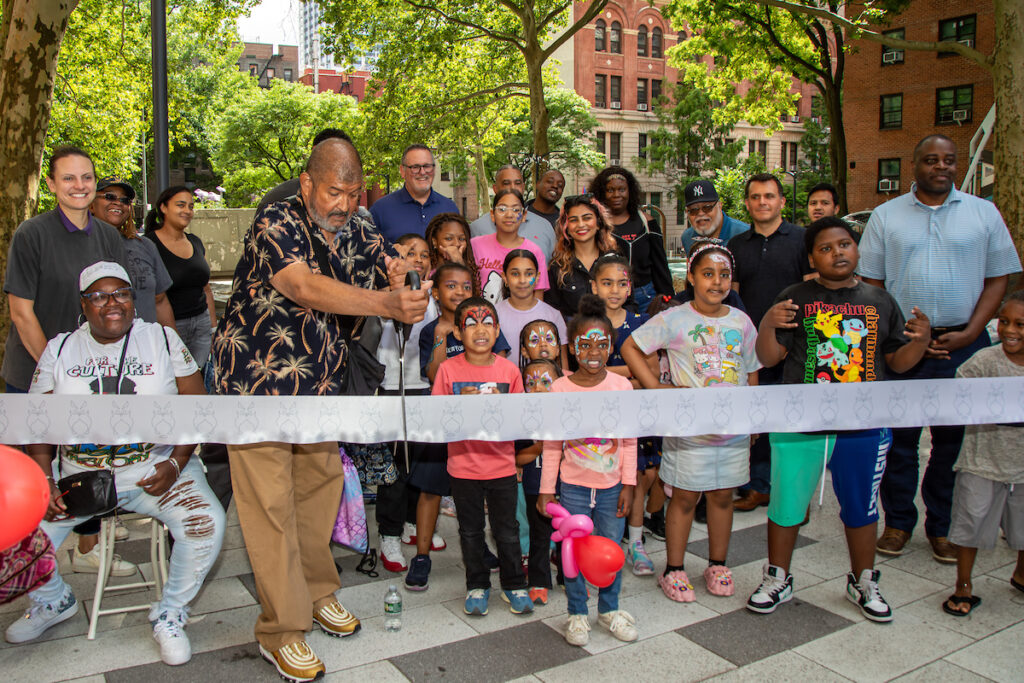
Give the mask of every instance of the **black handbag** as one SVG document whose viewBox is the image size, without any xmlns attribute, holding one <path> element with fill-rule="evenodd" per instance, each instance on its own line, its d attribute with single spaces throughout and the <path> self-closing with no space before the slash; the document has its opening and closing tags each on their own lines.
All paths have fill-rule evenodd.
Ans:
<svg viewBox="0 0 1024 683">
<path fill-rule="evenodd" d="M 117 494 L 113 470 L 84 471 L 58 479 L 57 486 L 61 493 L 61 499 L 70 517 L 92 517 L 109 513 L 117 507 Z M 132 327 L 126 333 L 115 380 L 116 393 L 120 394 L 120 388 L 125 359 Z M 102 395 L 102 379 L 100 379 L 99 390 Z M 58 456 L 58 473 L 60 473 L 60 456 Z M 63 347 L 63 341 L 57 355 Z"/>
<path fill-rule="evenodd" d="M 379 317 L 373 315 L 355 319 L 348 345 L 348 357 L 340 384 L 340 395 L 374 395 L 383 382 L 385 375 L 385 367 L 377 360 L 376 355 L 382 333 L 382 325 Z M 322 274 L 329 276 L 333 273 L 329 260 L 326 246 L 317 234 L 307 231 L 314 252 Z"/>
</svg>

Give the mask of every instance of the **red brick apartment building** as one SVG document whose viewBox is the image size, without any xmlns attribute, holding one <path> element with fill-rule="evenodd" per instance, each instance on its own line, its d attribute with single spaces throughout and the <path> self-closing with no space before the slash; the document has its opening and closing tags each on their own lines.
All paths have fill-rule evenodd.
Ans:
<svg viewBox="0 0 1024 683">
<path fill-rule="evenodd" d="M 969 165 L 969 142 L 994 102 L 992 76 L 980 66 L 954 53 L 906 51 L 860 40 L 846 60 L 844 106 L 849 169 L 848 194 L 850 211 L 870 209 L 910 189 L 913 178 L 911 157 L 914 145 L 925 135 L 938 132 L 954 139 L 960 151 L 958 187 Z M 967 3 L 947 0 L 914 0 L 907 10 L 881 31 L 909 40 L 958 40 L 988 53 L 994 41 L 994 14 L 991 0 Z"/>
</svg>

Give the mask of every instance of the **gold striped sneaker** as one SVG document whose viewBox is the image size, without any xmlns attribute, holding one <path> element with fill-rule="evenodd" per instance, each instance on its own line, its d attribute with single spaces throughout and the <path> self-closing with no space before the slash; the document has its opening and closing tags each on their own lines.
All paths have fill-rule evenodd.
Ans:
<svg viewBox="0 0 1024 683">
<path fill-rule="evenodd" d="M 345 637 L 356 633 L 361 627 L 359 620 L 346 610 L 338 601 L 334 601 L 316 611 L 313 616 L 313 622 L 320 627 L 325 634 L 336 637 Z"/>
<path fill-rule="evenodd" d="M 273 664 L 282 678 L 297 683 L 304 683 L 322 678 L 325 672 L 324 664 L 304 640 L 286 645 L 272 653 L 259 644 L 259 652 L 264 659 Z"/>
</svg>

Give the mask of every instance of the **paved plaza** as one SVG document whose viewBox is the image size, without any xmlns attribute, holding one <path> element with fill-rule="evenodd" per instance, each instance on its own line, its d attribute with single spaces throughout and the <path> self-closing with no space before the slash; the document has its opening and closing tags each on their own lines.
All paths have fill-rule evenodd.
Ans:
<svg viewBox="0 0 1024 683">
<path fill-rule="evenodd" d="M 920 527 L 902 557 L 881 561 L 881 591 L 895 609 L 895 620 L 887 626 L 868 622 L 845 597 L 846 549 L 834 496 L 827 485 L 823 508 L 814 507 L 810 524 L 802 529 L 794 558 L 795 598 L 771 616 L 754 615 L 742 606 L 758 583 L 765 558 L 766 509 L 736 515 L 729 559 L 738 590 L 731 599 L 709 596 L 700 577 L 706 565 L 706 527 L 696 524 L 685 565 L 696 586 L 697 602 L 684 605 L 669 602 L 651 577 L 635 577 L 625 570 L 620 606 L 637 617 L 640 640 L 622 644 L 596 624 L 596 595 L 591 599 L 592 629 L 590 644 L 582 649 L 567 645 L 560 634 L 566 618 L 565 593 L 556 587 L 548 604 L 525 616 L 512 615 L 493 589 L 488 616 L 471 618 L 463 613 L 464 579 L 454 519 L 442 516 L 440 529 L 450 548 L 434 554 L 430 588 L 421 594 L 404 591 L 403 629 L 396 634 L 383 630 L 383 605 L 388 582 L 400 583 L 402 577 L 382 570 L 375 580 L 355 571 L 358 557 L 340 547 L 336 553 L 342 572 L 341 602 L 362 620 L 362 632 L 339 641 L 314 631 L 308 640 L 327 665 L 327 681 L 567 681 L 572 682 L 738 680 L 763 681 L 1022 681 L 1024 669 L 1024 595 L 1008 583 L 1016 556 L 1001 540 L 996 550 L 978 553 L 974 591 L 984 602 L 971 616 L 959 619 L 944 614 L 939 606 L 954 582 L 954 568 L 934 562 Z M 187 666 L 164 666 L 144 612 L 100 618 L 97 640 L 88 642 L 86 610 L 47 632 L 36 642 L 18 646 L 0 643 L 0 671 L 4 682 L 146 683 L 204 681 L 260 683 L 280 680 L 273 668 L 259 658 L 252 631 L 259 607 L 240 529 L 232 506 L 223 551 L 194 606 L 194 621 L 187 630 L 195 654 Z M 118 544 L 118 552 L 150 573 L 148 528 L 131 524 L 131 539 Z M 62 569 L 84 606 L 91 609 L 94 575 L 70 574 L 67 545 L 60 552 Z M 0 608 L 0 627 L 5 628 L 27 606 L 24 598 Z M 664 566 L 664 544 L 650 539 L 647 546 L 658 569 Z M 138 593 L 105 599 L 104 607 L 146 599 Z"/>
</svg>

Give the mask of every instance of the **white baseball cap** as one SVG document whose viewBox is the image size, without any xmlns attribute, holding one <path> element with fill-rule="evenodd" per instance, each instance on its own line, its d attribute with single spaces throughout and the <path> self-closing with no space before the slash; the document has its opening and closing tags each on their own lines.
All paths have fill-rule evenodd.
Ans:
<svg viewBox="0 0 1024 683">
<path fill-rule="evenodd" d="M 106 261 L 101 261 L 88 266 L 82 270 L 79 279 L 80 291 L 84 292 L 93 284 L 99 280 L 104 278 L 111 277 L 119 279 L 131 285 L 131 281 L 125 269 L 118 263 Z"/>
</svg>

